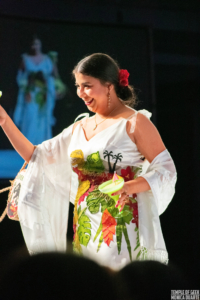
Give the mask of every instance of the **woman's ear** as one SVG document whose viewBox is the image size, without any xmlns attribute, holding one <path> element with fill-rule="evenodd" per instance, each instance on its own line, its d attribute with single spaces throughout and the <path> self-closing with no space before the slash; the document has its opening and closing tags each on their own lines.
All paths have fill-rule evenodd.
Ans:
<svg viewBox="0 0 200 300">
<path fill-rule="evenodd" d="M 114 90 L 114 85 L 110 83 L 107 84 L 108 90 L 108 92 L 110 92 Z"/>
</svg>

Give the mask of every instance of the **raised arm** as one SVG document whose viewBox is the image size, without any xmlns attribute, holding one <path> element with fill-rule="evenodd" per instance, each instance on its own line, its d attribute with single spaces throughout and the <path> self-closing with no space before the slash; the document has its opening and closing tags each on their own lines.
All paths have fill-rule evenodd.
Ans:
<svg viewBox="0 0 200 300">
<path fill-rule="evenodd" d="M 8 115 L 1 105 L 0 106 L 0 125 L 4 131 L 11 143 L 15 149 L 25 161 L 29 162 L 34 150 L 34 146 L 19 130 Z"/>
</svg>

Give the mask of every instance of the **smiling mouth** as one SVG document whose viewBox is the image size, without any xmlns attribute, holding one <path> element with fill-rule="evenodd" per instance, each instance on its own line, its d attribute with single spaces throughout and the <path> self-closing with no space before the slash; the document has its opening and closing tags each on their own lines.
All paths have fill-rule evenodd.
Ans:
<svg viewBox="0 0 200 300">
<path fill-rule="evenodd" d="M 94 99 L 92 97 L 92 100 L 86 102 L 85 100 L 85 103 L 87 106 L 91 104 L 92 103 Z"/>
</svg>

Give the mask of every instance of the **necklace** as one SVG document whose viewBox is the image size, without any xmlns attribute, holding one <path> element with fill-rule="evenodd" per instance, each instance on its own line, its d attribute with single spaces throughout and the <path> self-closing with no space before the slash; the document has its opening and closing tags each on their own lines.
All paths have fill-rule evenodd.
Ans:
<svg viewBox="0 0 200 300">
<path fill-rule="evenodd" d="M 108 116 L 118 108 L 118 106 L 113 110 L 111 111 L 105 119 L 104 118 L 102 122 L 101 120 L 101 122 L 97 124 L 96 121 L 96 113 L 95 116 L 95 127 L 93 129 L 94 131 L 97 127 L 97 126 L 104 122 L 106 119 L 107 121 Z"/>
</svg>

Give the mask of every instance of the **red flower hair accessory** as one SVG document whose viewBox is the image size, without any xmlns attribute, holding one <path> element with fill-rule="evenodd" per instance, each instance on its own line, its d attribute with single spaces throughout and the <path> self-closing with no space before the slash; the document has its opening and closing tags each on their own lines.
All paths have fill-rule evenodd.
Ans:
<svg viewBox="0 0 200 300">
<path fill-rule="evenodd" d="M 122 86 L 127 86 L 129 85 L 128 78 L 130 74 L 129 74 L 127 70 L 125 70 L 121 69 L 120 71 L 119 69 L 119 85 Z"/>
</svg>

